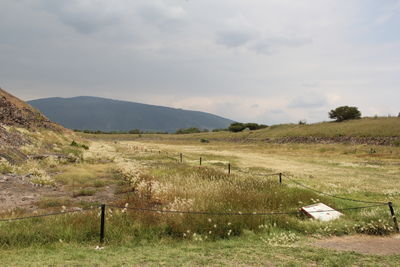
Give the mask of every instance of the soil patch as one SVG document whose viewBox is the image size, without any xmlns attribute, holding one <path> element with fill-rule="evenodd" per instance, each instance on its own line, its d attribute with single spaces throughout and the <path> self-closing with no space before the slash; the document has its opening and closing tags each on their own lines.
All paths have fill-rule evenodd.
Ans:
<svg viewBox="0 0 400 267">
<path fill-rule="evenodd" d="M 71 201 L 71 205 L 78 204 L 83 201 L 86 202 L 93 202 L 108 203 L 113 201 L 117 198 L 114 193 L 115 189 L 115 185 L 106 186 L 102 188 L 98 188 L 96 194 L 89 196 L 72 197 L 72 193 L 62 186 L 58 186 L 54 187 L 50 186 L 38 186 L 30 182 L 29 178 L 25 176 L 13 175 L 0 175 L 0 213 L 6 211 L 12 210 L 16 208 L 21 208 L 33 211 L 39 209 L 37 202 L 44 198 L 55 198 L 53 199 L 62 198 L 67 199 Z"/>
<path fill-rule="evenodd" d="M 332 249 L 340 251 L 353 251 L 359 253 L 365 254 L 384 255 L 389 255 L 400 254 L 400 235 L 395 235 L 386 237 L 382 237 L 359 235 L 354 236 L 334 237 L 327 239 L 319 240 L 313 244 L 318 247 Z"/>
</svg>

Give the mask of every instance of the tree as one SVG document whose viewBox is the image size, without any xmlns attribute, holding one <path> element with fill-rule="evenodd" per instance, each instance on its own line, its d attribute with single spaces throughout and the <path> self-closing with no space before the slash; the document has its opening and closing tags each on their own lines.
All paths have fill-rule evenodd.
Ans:
<svg viewBox="0 0 400 267">
<path fill-rule="evenodd" d="M 332 119 L 336 119 L 337 122 L 354 119 L 360 119 L 361 117 L 361 113 L 358 109 L 357 107 L 341 106 L 342 107 L 338 107 L 335 109 L 330 111 L 329 113 L 329 117 Z"/>
<path fill-rule="evenodd" d="M 228 130 L 232 132 L 239 132 L 245 129 L 246 128 L 245 124 L 237 122 L 234 123 L 233 123 L 229 126 Z"/>
</svg>

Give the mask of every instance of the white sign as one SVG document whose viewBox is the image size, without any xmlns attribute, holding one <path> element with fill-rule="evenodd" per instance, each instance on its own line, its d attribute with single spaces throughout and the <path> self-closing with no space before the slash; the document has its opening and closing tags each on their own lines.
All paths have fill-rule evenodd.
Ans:
<svg viewBox="0 0 400 267">
<path fill-rule="evenodd" d="M 338 218 L 343 215 L 343 214 L 326 205 L 322 203 L 319 203 L 315 204 L 303 207 L 301 209 L 306 215 L 312 218 L 322 221 L 329 221 L 334 220 Z"/>
</svg>

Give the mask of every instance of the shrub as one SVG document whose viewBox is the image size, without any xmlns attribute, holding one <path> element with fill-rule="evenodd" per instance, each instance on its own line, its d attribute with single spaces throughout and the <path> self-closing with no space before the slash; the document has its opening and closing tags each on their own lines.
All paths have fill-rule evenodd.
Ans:
<svg viewBox="0 0 400 267">
<path fill-rule="evenodd" d="M 361 117 L 361 113 L 358 109 L 357 107 L 341 106 L 329 112 L 329 116 L 331 119 L 335 119 L 338 123 L 339 122 L 352 119 L 360 119 Z"/>
<path fill-rule="evenodd" d="M 254 123 L 247 123 L 246 122 L 245 127 L 251 130 L 255 130 L 262 129 L 268 127 L 267 125 Z"/>
<path fill-rule="evenodd" d="M 88 150 L 89 148 L 87 145 L 83 144 L 79 144 L 73 140 L 70 145 L 71 146 L 86 149 L 84 150 Z"/>
<path fill-rule="evenodd" d="M 245 124 L 237 122 L 234 123 L 233 123 L 229 126 L 228 130 L 232 132 L 239 132 L 245 129 L 246 128 Z"/>
<path fill-rule="evenodd" d="M 240 132 L 244 130 L 244 129 L 255 130 L 262 129 L 268 127 L 267 125 L 254 123 L 244 123 L 234 122 L 236 123 L 232 123 L 229 127 L 228 130 L 232 132 Z M 213 131 L 215 131 L 214 129 Z"/>
</svg>

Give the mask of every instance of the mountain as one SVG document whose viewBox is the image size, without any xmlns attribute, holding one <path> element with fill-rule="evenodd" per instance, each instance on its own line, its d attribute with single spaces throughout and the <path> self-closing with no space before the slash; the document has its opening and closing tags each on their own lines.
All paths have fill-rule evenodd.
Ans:
<svg viewBox="0 0 400 267">
<path fill-rule="evenodd" d="M 180 128 L 196 127 L 202 129 L 226 128 L 234 121 L 208 113 L 166 107 L 95 97 L 83 96 L 68 98 L 60 98 L 58 97 L 33 100 L 27 102 L 39 110 L 52 120 L 70 129 L 111 131 L 128 131 L 134 129 L 139 129 L 143 131 L 162 131 L 173 132 Z"/>
</svg>

